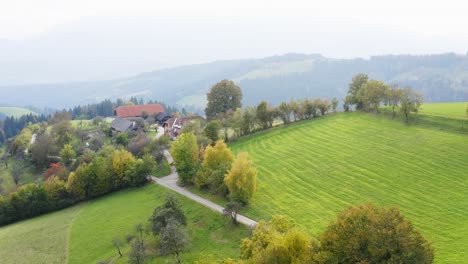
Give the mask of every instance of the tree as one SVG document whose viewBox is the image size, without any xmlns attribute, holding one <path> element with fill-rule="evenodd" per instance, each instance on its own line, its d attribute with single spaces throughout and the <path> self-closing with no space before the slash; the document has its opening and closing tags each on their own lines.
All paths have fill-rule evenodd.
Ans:
<svg viewBox="0 0 468 264">
<path fill-rule="evenodd" d="M 172 143 L 171 150 L 171 154 L 174 160 L 175 166 L 180 177 L 181 184 L 188 184 L 192 183 L 194 176 L 196 175 L 199 164 L 197 138 L 193 133 L 183 133 Z"/>
<path fill-rule="evenodd" d="M 121 248 L 124 244 L 123 243 L 120 239 L 116 238 L 115 237 L 112 241 L 112 245 L 116 248 L 120 257 L 122 257 Z"/>
<path fill-rule="evenodd" d="M 170 218 L 173 222 L 177 222 L 181 225 L 186 225 L 186 218 L 184 213 L 181 208 L 179 201 L 172 195 L 167 195 L 164 204 L 156 208 L 153 213 L 149 220 L 152 231 L 155 236 L 160 234 L 163 229 L 168 225 Z"/>
<path fill-rule="evenodd" d="M 362 106 L 360 109 L 367 109 L 376 111 L 378 114 L 381 101 L 385 98 L 387 87 L 382 81 L 371 80 L 362 85 L 357 94 L 358 99 Z"/>
<path fill-rule="evenodd" d="M 205 151 L 204 159 L 202 164 L 200 173 L 198 174 L 195 182 L 198 187 L 208 187 L 212 192 L 217 193 L 225 193 L 227 189 L 224 182 L 224 178 L 226 174 L 229 170 L 234 160 L 234 156 L 231 151 L 224 142 L 220 140 L 216 142 L 215 146 L 208 146 Z"/>
<path fill-rule="evenodd" d="M 190 241 L 187 233 L 184 227 L 177 221 L 171 218 L 168 222 L 167 226 L 163 230 L 161 234 L 160 244 L 159 247 L 161 255 L 167 255 L 174 254 L 177 263 L 181 263 L 180 253 L 188 247 Z"/>
<path fill-rule="evenodd" d="M 255 129 L 256 115 L 256 110 L 252 107 L 246 107 L 243 112 L 241 125 L 241 129 L 243 134 L 246 135 L 250 133 Z"/>
<path fill-rule="evenodd" d="M 391 86 L 393 87 L 391 87 L 387 89 L 386 98 L 386 102 L 391 108 L 392 106 L 392 118 L 394 118 L 396 114 L 396 109 L 400 103 L 403 94 L 403 90 L 397 87 Z"/>
<path fill-rule="evenodd" d="M 336 112 L 339 101 L 338 100 L 335 96 L 332 100 L 331 105 L 333 113 L 334 112 Z"/>
<path fill-rule="evenodd" d="M 326 114 L 326 112 L 328 112 L 330 108 L 330 103 L 327 98 L 323 100 L 321 99 L 317 99 L 316 98 L 315 103 L 317 106 L 317 108 L 320 112 L 322 116 Z"/>
<path fill-rule="evenodd" d="M 207 106 L 205 110 L 206 115 L 208 120 L 212 120 L 217 119 L 223 114 L 229 110 L 234 110 L 241 107 L 242 93 L 241 89 L 234 82 L 230 80 L 222 80 L 216 84 L 212 87 L 207 95 Z"/>
<path fill-rule="evenodd" d="M 35 163 L 37 168 L 43 168 L 49 165 L 50 164 L 49 160 L 49 156 L 57 153 L 56 148 L 56 147 L 53 140 L 49 135 L 45 134 L 43 135 L 38 135 L 35 143 L 30 147 L 32 161 Z"/>
<path fill-rule="evenodd" d="M 64 146 L 65 144 L 69 144 L 72 141 L 74 132 L 75 131 L 70 121 L 71 120 L 64 120 L 55 124 L 52 128 L 52 134 L 57 143 L 57 144 L 60 148 Z"/>
<path fill-rule="evenodd" d="M 129 138 L 127 133 L 119 133 L 116 138 L 116 143 L 120 145 L 125 147 L 127 146 L 129 142 Z"/>
<path fill-rule="evenodd" d="M 228 203 L 227 203 L 225 208 L 223 209 L 223 213 L 225 216 L 229 216 L 231 218 L 232 222 L 234 225 L 238 225 L 237 216 L 241 208 L 241 204 L 237 202 L 230 202 Z"/>
<path fill-rule="evenodd" d="M 278 106 L 278 110 L 280 114 L 281 118 L 282 119 L 284 124 L 286 124 L 290 123 L 290 118 L 292 110 L 290 104 L 285 102 L 283 102 Z"/>
<path fill-rule="evenodd" d="M 301 230 L 297 226 L 291 219 L 285 216 L 273 216 L 272 220 L 269 222 L 260 221 L 256 227 L 251 238 L 243 239 L 241 245 L 241 258 L 246 260 L 249 263 L 310 263 L 310 254 L 309 250 L 310 244 L 310 238 Z"/>
<path fill-rule="evenodd" d="M 405 115 L 405 119 L 407 123 L 409 120 L 409 116 L 412 112 L 416 113 L 420 110 L 419 109 L 423 102 L 422 96 L 421 94 L 414 91 L 410 88 L 404 88 L 401 97 L 401 103 L 400 112 L 401 112 Z"/>
<path fill-rule="evenodd" d="M 432 263 L 434 256 L 433 250 L 429 242 L 423 238 L 421 234 L 413 228 L 411 222 L 404 217 L 396 208 L 378 208 L 373 205 L 368 204 L 359 206 L 348 208 L 339 215 L 336 221 L 330 224 L 319 238 L 320 245 L 313 257 L 316 262 L 323 263 Z"/>
<path fill-rule="evenodd" d="M 134 240 L 131 245 L 131 250 L 129 254 L 129 257 L 128 262 L 131 264 L 141 264 L 145 263 L 147 258 L 145 252 L 145 248 L 141 241 L 137 239 L 138 240 Z"/>
<path fill-rule="evenodd" d="M 317 106 L 318 108 L 317 100 L 314 100 L 307 98 L 306 99 L 302 101 L 302 108 L 304 111 L 304 118 L 308 119 L 311 118 L 315 118 L 317 115 Z"/>
<path fill-rule="evenodd" d="M 24 171 L 23 166 L 19 163 L 21 162 L 17 161 L 15 162 L 14 162 L 11 168 L 11 175 L 16 186 L 18 186 L 19 182 L 21 179 L 23 175 Z"/>
<path fill-rule="evenodd" d="M 272 126 L 273 122 L 270 106 L 269 106 L 267 101 L 263 101 L 257 106 L 256 111 L 256 118 L 261 125 L 263 129 L 266 129 Z"/>
<path fill-rule="evenodd" d="M 227 174 L 224 180 L 228 188 L 231 201 L 232 200 L 238 202 L 244 205 L 248 203 L 257 188 L 257 183 L 256 179 L 257 171 L 253 165 L 253 161 L 251 160 L 246 152 L 240 152 L 237 157 L 231 168 Z"/>
<path fill-rule="evenodd" d="M 218 133 L 221 128 L 221 123 L 217 120 L 215 120 L 210 122 L 205 126 L 204 131 L 204 133 L 207 138 L 211 140 L 212 143 L 216 142 L 219 139 L 218 134 Z"/>
<path fill-rule="evenodd" d="M 369 80 L 368 76 L 364 74 L 358 74 L 353 77 L 351 82 L 349 85 L 348 96 L 346 97 L 346 101 L 348 105 L 356 105 L 356 109 L 359 110 L 363 109 L 364 106 L 362 101 L 361 100 L 358 95 L 360 90 Z"/>
<path fill-rule="evenodd" d="M 75 152 L 70 144 L 65 144 L 63 148 L 60 153 L 60 155 L 64 164 L 67 165 L 69 165 L 71 162 L 76 156 L 76 152 Z"/>
</svg>

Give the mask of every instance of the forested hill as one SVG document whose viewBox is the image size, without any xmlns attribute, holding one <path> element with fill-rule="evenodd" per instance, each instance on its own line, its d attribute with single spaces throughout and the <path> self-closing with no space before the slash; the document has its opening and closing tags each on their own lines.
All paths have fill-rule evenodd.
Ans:
<svg viewBox="0 0 468 264">
<path fill-rule="evenodd" d="M 211 86 L 222 79 L 231 79 L 237 82 L 244 92 L 244 104 L 251 105 L 265 99 L 274 104 L 292 98 L 315 97 L 342 98 L 346 95 L 348 81 L 357 73 L 366 73 L 372 78 L 382 80 L 387 83 L 412 87 L 423 92 L 427 102 L 454 101 L 468 101 L 468 56 L 451 54 L 416 56 L 378 56 L 367 59 L 332 59 L 317 55 L 287 54 L 287 55 L 256 59 L 221 61 L 204 64 L 184 66 L 144 73 L 130 78 L 97 82 L 66 83 L 17 86 L 0 86 L 0 104 L 11 104 L 11 102 L 21 102 L 25 105 L 30 105 L 60 108 L 93 102 L 107 98 L 127 97 L 134 96 L 163 101 L 169 104 L 194 105 L 200 109 L 204 108 L 206 93 Z"/>
</svg>

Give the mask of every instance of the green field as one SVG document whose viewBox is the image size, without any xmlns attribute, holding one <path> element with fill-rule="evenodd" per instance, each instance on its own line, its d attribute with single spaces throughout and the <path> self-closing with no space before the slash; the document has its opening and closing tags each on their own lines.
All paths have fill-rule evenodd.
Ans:
<svg viewBox="0 0 468 264">
<path fill-rule="evenodd" d="M 122 191 L 71 208 L 4 227 L 0 227 L 0 249 L 1 263 L 64 263 L 67 258 L 69 263 L 95 263 L 101 260 L 112 260 L 116 263 L 127 263 L 128 244 L 124 249 L 124 257 L 119 258 L 116 250 L 111 244 L 112 239 L 117 237 L 125 241 L 125 235 L 133 233 L 134 224 L 145 223 L 156 206 L 162 203 L 166 194 L 171 192 L 160 186 L 151 184 L 143 188 Z M 234 228 L 230 226 L 230 222 L 221 215 L 183 197 L 177 195 L 188 218 L 188 228 L 192 241 L 191 251 L 182 255 L 183 263 L 190 263 L 207 254 L 217 257 L 238 257 L 240 240 L 248 234 L 245 227 Z M 150 263 L 164 263 L 171 258 L 153 257 Z M 152 244 L 151 235 L 147 235 L 147 243 Z"/>
<path fill-rule="evenodd" d="M 2 113 L 8 116 L 20 117 L 21 115 L 30 114 L 28 113 L 38 114 L 28 109 L 19 107 L 4 107 L 0 106 L 0 113 Z"/>
<path fill-rule="evenodd" d="M 245 214 L 256 219 L 268 219 L 274 214 L 285 214 L 290 216 L 314 235 L 321 233 L 326 225 L 336 217 L 337 213 L 349 206 L 370 202 L 381 205 L 398 207 L 433 244 L 436 250 L 436 263 L 466 263 L 468 256 L 466 249 L 468 242 L 468 135 L 413 125 L 406 125 L 402 122 L 363 113 L 342 113 L 274 129 L 243 138 L 231 145 L 235 152 L 246 151 L 251 155 L 258 169 L 259 188 Z"/>
<path fill-rule="evenodd" d="M 420 114 L 446 117 L 464 119 L 468 119 L 468 117 L 466 113 L 468 105 L 468 102 L 459 102 L 455 103 L 434 103 L 422 104 Z"/>
</svg>

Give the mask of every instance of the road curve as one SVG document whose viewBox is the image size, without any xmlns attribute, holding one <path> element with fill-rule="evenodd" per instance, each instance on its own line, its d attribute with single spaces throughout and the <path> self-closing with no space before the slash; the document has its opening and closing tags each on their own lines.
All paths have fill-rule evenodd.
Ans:
<svg viewBox="0 0 468 264">
<path fill-rule="evenodd" d="M 167 188 L 172 190 L 193 200 L 211 209 L 220 213 L 223 213 L 223 207 L 210 201 L 195 194 L 182 187 L 177 185 L 178 175 L 176 171 L 174 166 L 171 166 L 171 174 L 165 177 L 157 178 L 151 175 L 151 180 L 156 183 Z M 238 213 L 237 218 L 238 222 L 248 226 L 254 226 L 258 223 L 254 220 L 239 214 Z M 165 149 L 164 154 L 169 163 L 172 164 L 173 160 L 169 152 Z"/>
</svg>

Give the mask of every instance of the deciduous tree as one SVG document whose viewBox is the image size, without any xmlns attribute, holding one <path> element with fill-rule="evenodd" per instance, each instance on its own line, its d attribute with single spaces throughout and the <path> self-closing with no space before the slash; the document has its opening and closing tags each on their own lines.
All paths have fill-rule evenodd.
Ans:
<svg viewBox="0 0 468 264">
<path fill-rule="evenodd" d="M 330 224 L 319 238 L 320 245 L 319 248 L 314 256 L 314 260 L 319 263 L 432 263 L 434 257 L 433 250 L 428 241 L 424 239 L 418 231 L 414 229 L 410 221 L 405 218 L 396 208 L 378 208 L 372 205 L 368 204 L 347 209 L 339 215 L 337 221 Z"/>
<path fill-rule="evenodd" d="M 334 112 L 336 112 L 339 101 L 338 100 L 335 96 L 332 100 L 331 105 L 333 113 Z"/>
<path fill-rule="evenodd" d="M 189 246 L 190 240 L 184 226 L 183 226 L 177 221 L 171 218 L 168 222 L 166 227 L 162 230 L 159 248 L 161 255 L 174 255 L 176 259 L 176 263 L 181 263 L 180 254 Z"/>
<path fill-rule="evenodd" d="M 219 138 L 218 134 L 220 129 L 221 129 L 221 123 L 217 120 L 215 120 L 210 122 L 205 126 L 204 130 L 203 130 L 206 137 L 211 140 L 212 143 L 216 142 Z"/>
<path fill-rule="evenodd" d="M 171 147 L 171 154 L 174 160 L 175 166 L 177 170 L 180 177 L 180 183 L 185 184 L 191 184 L 197 172 L 199 165 L 199 156 L 198 158 L 199 151 L 197 143 L 197 137 L 192 133 L 183 133 L 174 141 Z"/>
<path fill-rule="evenodd" d="M 244 239 L 241 244 L 241 258 L 245 260 L 248 263 L 262 263 L 267 264 L 272 263 L 310 263 L 310 253 L 309 249 L 310 245 L 310 238 L 301 230 L 300 230 L 292 220 L 285 216 L 273 216 L 272 220 L 269 222 L 260 221 L 256 227 L 251 238 Z"/>
<path fill-rule="evenodd" d="M 242 93 L 240 87 L 236 85 L 233 81 L 229 80 L 223 80 L 216 84 L 212 87 L 207 95 L 207 106 L 205 110 L 206 115 L 208 120 L 212 120 L 217 119 L 223 114 L 230 110 L 234 110 L 241 107 Z"/>
<path fill-rule="evenodd" d="M 155 208 L 155 209 L 152 215 L 149 219 L 151 229 L 154 235 L 159 235 L 164 228 L 168 225 L 170 218 L 173 222 L 177 222 L 181 225 L 186 225 L 186 218 L 184 213 L 181 208 L 179 201 L 172 195 L 166 196 L 164 204 Z"/>
<path fill-rule="evenodd" d="M 205 151 L 205 154 L 200 173 L 197 175 L 196 182 L 197 186 L 202 187 L 208 187 L 212 191 L 216 193 L 226 193 L 227 189 L 224 181 L 224 177 L 231 167 L 232 163 L 234 160 L 234 156 L 231 151 L 223 141 L 217 141 L 214 146 L 208 146 Z"/>
<path fill-rule="evenodd" d="M 406 122 L 410 121 L 409 120 L 409 116 L 412 112 L 416 113 L 418 112 L 421 105 L 422 105 L 423 101 L 422 95 L 420 93 L 416 92 L 410 88 L 404 88 L 401 97 L 401 103 L 400 112 L 404 114 Z"/>
<path fill-rule="evenodd" d="M 363 109 L 364 105 L 362 101 L 358 95 L 361 88 L 369 81 L 369 77 L 367 75 L 360 73 L 362 74 L 358 74 L 353 77 L 351 82 L 349 85 L 348 96 L 346 97 L 346 101 L 348 105 L 356 105 L 356 109 L 359 110 Z"/>
<path fill-rule="evenodd" d="M 245 151 L 238 154 L 237 158 L 232 165 L 224 180 L 228 188 L 229 192 L 230 199 L 245 205 L 249 202 L 252 196 L 257 188 L 257 182 L 256 178 L 257 174 L 256 168 L 253 166 L 253 162 Z"/>
</svg>

